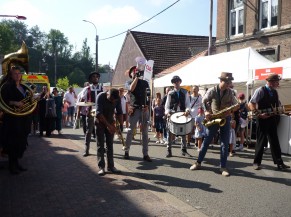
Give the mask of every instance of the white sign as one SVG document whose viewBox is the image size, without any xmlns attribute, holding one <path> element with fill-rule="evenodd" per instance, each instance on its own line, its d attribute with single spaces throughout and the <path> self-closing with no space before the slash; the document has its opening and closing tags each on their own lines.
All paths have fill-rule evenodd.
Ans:
<svg viewBox="0 0 291 217">
<path fill-rule="evenodd" d="M 152 60 L 148 60 L 145 66 L 144 73 L 143 81 L 144 80 L 146 80 L 149 84 L 152 78 L 153 73 L 153 69 L 154 61 Z"/>
</svg>

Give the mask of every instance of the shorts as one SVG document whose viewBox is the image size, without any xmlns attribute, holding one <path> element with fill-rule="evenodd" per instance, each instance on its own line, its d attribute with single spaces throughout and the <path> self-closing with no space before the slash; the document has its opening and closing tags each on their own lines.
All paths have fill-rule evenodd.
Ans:
<svg viewBox="0 0 291 217">
<path fill-rule="evenodd" d="M 68 116 L 74 116 L 75 112 L 75 107 L 73 106 L 69 106 L 71 107 L 68 107 L 67 111 L 68 109 Z"/>
</svg>

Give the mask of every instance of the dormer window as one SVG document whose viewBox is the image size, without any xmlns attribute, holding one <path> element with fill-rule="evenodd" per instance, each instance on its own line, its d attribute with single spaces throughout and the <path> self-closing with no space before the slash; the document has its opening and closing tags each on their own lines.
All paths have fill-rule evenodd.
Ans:
<svg viewBox="0 0 291 217">
<path fill-rule="evenodd" d="M 230 36 L 242 34 L 243 33 L 244 23 L 244 7 L 243 0 L 230 0 L 230 12 L 229 17 L 230 21 L 229 22 Z"/>
<path fill-rule="evenodd" d="M 261 0 L 260 3 L 260 29 L 265 29 L 277 26 L 278 8 L 278 0 Z"/>
</svg>

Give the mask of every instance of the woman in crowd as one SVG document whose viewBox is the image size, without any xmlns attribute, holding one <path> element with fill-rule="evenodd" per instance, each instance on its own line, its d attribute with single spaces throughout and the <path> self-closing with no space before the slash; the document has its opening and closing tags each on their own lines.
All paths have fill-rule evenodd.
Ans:
<svg viewBox="0 0 291 217">
<path fill-rule="evenodd" d="M 28 135 L 30 131 L 30 120 L 29 115 L 23 115 L 19 116 L 10 114 L 5 112 L 3 117 L 2 134 L 2 143 L 4 151 L 8 154 L 9 162 L 9 169 L 11 174 L 18 174 L 22 171 L 26 171 L 27 170 L 20 165 L 18 160 L 23 157 L 24 152 L 28 144 L 27 139 Z M 22 75 L 19 67 L 13 66 L 6 76 L 2 79 L 1 86 L 2 86 L 1 95 L 5 103 L 6 104 L 12 107 L 19 108 L 25 105 L 23 101 L 29 92 L 28 88 L 21 83 Z"/>
<path fill-rule="evenodd" d="M 54 89 L 53 87 L 53 92 L 52 92 L 55 103 L 56 115 L 55 124 L 55 128 L 58 132 L 58 134 L 61 134 L 62 126 L 62 114 L 63 102 L 63 98 L 59 93 L 56 87 Z"/>
</svg>

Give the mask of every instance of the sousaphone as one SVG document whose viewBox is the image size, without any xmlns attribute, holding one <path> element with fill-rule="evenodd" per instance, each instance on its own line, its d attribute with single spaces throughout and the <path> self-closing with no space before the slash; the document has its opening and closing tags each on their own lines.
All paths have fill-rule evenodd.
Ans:
<svg viewBox="0 0 291 217">
<path fill-rule="evenodd" d="M 29 114 L 33 112 L 37 105 L 37 101 L 33 96 L 33 90 L 26 84 L 22 84 L 27 87 L 28 93 L 26 98 L 21 101 L 25 104 L 23 106 L 18 108 L 18 107 L 8 105 L 3 101 L 1 90 L 2 92 L 2 87 L 5 83 L 5 78 L 7 75 L 12 66 L 18 66 L 22 67 L 28 74 L 28 50 L 26 45 L 23 41 L 21 48 L 16 52 L 5 55 L 3 60 L 2 63 L 2 76 L 0 80 L 0 110 L 11 115 L 20 116 L 24 116 Z"/>
</svg>

